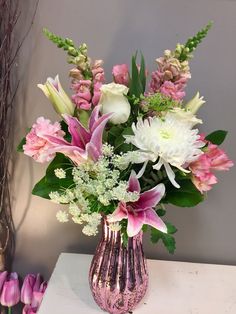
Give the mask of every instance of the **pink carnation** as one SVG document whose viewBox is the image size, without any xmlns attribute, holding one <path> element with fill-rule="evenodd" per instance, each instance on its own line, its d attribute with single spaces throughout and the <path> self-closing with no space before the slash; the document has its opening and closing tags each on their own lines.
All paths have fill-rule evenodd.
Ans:
<svg viewBox="0 0 236 314">
<path fill-rule="evenodd" d="M 161 87 L 160 88 L 160 92 L 164 95 L 170 97 L 175 100 L 178 101 L 182 100 L 185 95 L 185 93 L 182 89 L 182 85 L 176 84 L 170 81 L 165 81 Z"/>
<path fill-rule="evenodd" d="M 212 185 L 217 183 L 217 179 L 214 174 L 210 173 L 212 172 L 207 172 L 205 173 L 204 173 L 199 176 L 194 175 L 192 178 L 192 182 L 201 193 L 211 190 L 212 186 Z"/>
<path fill-rule="evenodd" d="M 36 122 L 32 127 L 30 131 L 26 137 L 26 143 L 23 147 L 24 153 L 40 163 L 47 162 L 51 160 L 55 157 L 55 153 L 48 153 L 49 148 L 55 147 L 51 144 L 47 139 L 43 138 L 45 134 L 49 136 L 63 137 L 64 133 L 61 129 L 60 123 L 56 122 L 53 125 L 50 120 L 46 119 L 43 117 L 39 117 Z"/>
<path fill-rule="evenodd" d="M 128 65 L 126 64 L 122 64 L 118 65 L 115 65 L 113 68 L 112 72 L 114 80 L 114 82 L 118 84 L 122 84 L 127 86 L 129 85 L 129 81 L 130 77 L 129 76 L 129 72 Z"/>
</svg>

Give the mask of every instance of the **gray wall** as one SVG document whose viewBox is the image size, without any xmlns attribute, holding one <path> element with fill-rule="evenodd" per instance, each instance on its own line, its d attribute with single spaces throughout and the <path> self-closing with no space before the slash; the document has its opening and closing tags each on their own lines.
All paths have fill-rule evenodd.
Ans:
<svg viewBox="0 0 236 314">
<path fill-rule="evenodd" d="M 208 37 L 196 52 L 191 64 L 192 77 L 187 90 L 187 98 L 191 98 L 198 89 L 208 99 L 200 113 L 205 122 L 201 129 L 206 133 L 216 129 L 227 129 L 231 133 L 223 146 L 233 160 L 235 157 L 235 131 L 236 103 L 235 99 L 236 83 L 235 53 L 236 49 L 235 37 L 236 31 L 236 1 L 176 1 L 148 0 L 144 1 L 134 0 L 93 1 L 89 0 L 40 0 L 35 22 L 19 56 L 19 74 L 21 83 L 18 95 L 19 112 L 15 129 L 17 142 L 24 134 L 27 126 L 31 125 L 40 114 L 55 121 L 57 117 L 47 100 L 35 85 L 40 82 L 44 82 L 48 76 L 55 76 L 58 72 L 62 83 L 69 91 L 68 69 L 70 68 L 65 61 L 65 54 L 44 38 L 41 31 L 44 26 L 57 33 L 88 44 L 91 57 L 104 59 L 108 82 L 110 82 L 112 65 L 118 63 L 128 63 L 131 55 L 136 49 L 141 49 L 147 60 L 150 71 L 154 68 L 155 57 L 161 56 L 164 49 L 173 48 L 177 42 L 183 42 L 211 19 L 215 21 L 214 26 Z M 33 185 L 44 173 L 45 165 L 35 163 L 24 155 L 18 155 L 16 161 L 16 170 L 12 190 L 14 194 L 14 218 L 17 230 L 17 241 L 15 269 L 23 274 L 29 271 L 40 271 L 47 276 L 50 274 L 59 254 L 63 251 L 93 253 L 98 239 L 93 237 L 86 237 L 82 234 L 79 226 L 72 223 L 62 225 L 56 221 L 55 214 L 58 207 L 48 201 L 29 195 Z M 150 258 L 156 258 L 198 262 L 236 264 L 236 248 L 235 167 L 230 172 L 218 175 L 219 183 L 209 194 L 205 202 L 195 208 L 183 208 L 169 207 L 168 218 L 180 229 L 176 235 L 177 249 L 174 256 L 169 256 L 161 245 L 154 246 L 145 237 L 145 253 Z M 22 17 L 24 22 L 19 30 L 20 33 L 25 30 L 32 14 L 32 1 L 23 1 Z"/>
</svg>

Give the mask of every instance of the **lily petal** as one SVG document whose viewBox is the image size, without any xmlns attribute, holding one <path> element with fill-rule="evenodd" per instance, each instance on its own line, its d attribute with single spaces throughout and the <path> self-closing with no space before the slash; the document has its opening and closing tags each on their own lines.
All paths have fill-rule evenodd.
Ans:
<svg viewBox="0 0 236 314">
<path fill-rule="evenodd" d="M 137 178 L 135 171 L 132 170 L 129 180 L 128 185 L 128 191 L 132 192 L 136 192 L 140 193 L 140 187 L 139 180 Z"/>
<path fill-rule="evenodd" d="M 106 125 L 106 124 L 110 118 L 112 114 L 105 114 L 93 125 L 94 130 L 92 133 L 92 135 L 90 141 L 97 149 L 100 155 L 102 154 L 102 138 L 104 129 Z"/>
<path fill-rule="evenodd" d="M 120 202 L 118 206 L 114 212 L 110 215 L 108 217 L 108 222 L 117 222 L 128 217 L 127 213 L 126 204 L 121 202 Z"/>
<path fill-rule="evenodd" d="M 154 209 L 150 208 L 145 211 L 145 221 L 144 223 L 149 225 L 161 231 L 162 232 L 167 233 L 167 228 L 165 224 L 162 220 L 157 214 Z"/>
<path fill-rule="evenodd" d="M 142 227 L 145 222 L 145 212 L 143 211 L 141 212 L 135 212 L 135 214 L 131 213 L 128 212 L 128 218 L 127 233 L 129 237 L 133 237 L 133 236 L 137 235 L 142 228 Z"/>
<path fill-rule="evenodd" d="M 64 114 L 63 117 L 68 125 L 68 129 L 72 137 L 72 141 L 71 144 L 78 147 L 85 148 L 86 145 L 89 141 L 91 136 L 90 134 L 83 125 L 79 122 L 77 118 Z"/>
<path fill-rule="evenodd" d="M 137 210 L 141 209 L 144 210 L 148 208 L 151 208 L 157 205 L 164 195 L 165 193 L 165 187 L 163 183 L 159 184 L 150 190 L 147 191 L 140 194 L 140 198 L 135 202 L 135 206 L 137 209 Z"/>
<path fill-rule="evenodd" d="M 99 114 L 101 106 L 99 105 L 95 107 L 92 112 L 89 119 L 89 130 L 92 131 L 93 129 L 93 127 L 95 123 L 99 118 Z"/>
</svg>

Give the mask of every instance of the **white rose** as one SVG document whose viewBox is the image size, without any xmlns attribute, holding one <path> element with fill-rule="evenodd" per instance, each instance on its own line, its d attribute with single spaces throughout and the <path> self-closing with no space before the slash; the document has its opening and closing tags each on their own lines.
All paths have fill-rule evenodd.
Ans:
<svg viewBox="0 0 236 314">
<path fill-rule="evenodd" d="M 110 113 L 114 113 L 110 119 L 110 121 L 114 124 L 118 124 L 125 123 L 128 119 L 130 115 L 130 111 L 131 111 L 130 105 L 127 99 L 124 95 L 127 95 L 129 88 L 124 85 L 113 83 L 109 83 L 111 84 L 106 84 L 102 85 L 101 89 L 101 95 L 99 103 L 100 106 L 101 104 L 101 110 L 103 114 Z"/>
</svg>

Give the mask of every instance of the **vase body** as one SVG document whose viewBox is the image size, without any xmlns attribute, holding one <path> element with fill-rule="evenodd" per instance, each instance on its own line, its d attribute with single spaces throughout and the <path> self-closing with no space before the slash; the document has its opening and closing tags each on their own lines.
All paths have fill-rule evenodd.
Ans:
<svg viewBox="0 0 236 314">
<path fill-rule="evenodd" d="M 142 245 L 142 231 L 134 237 L 129 238 L 127 248 L 123 245 L 120 231 L 112 231 L 109 226 L 106 220 L 103 220 L 103 227 L 101 240 L 97 247 L 96 251 L 91 264 L 89 275 L 89 283 L 94 299 L 100 308 L 112 314 L 122 314 L 133 310 L 143 297 L 147 289 L 148 283 L 148 276 L 146 260 L 144 256 Z"/>
</svg>

